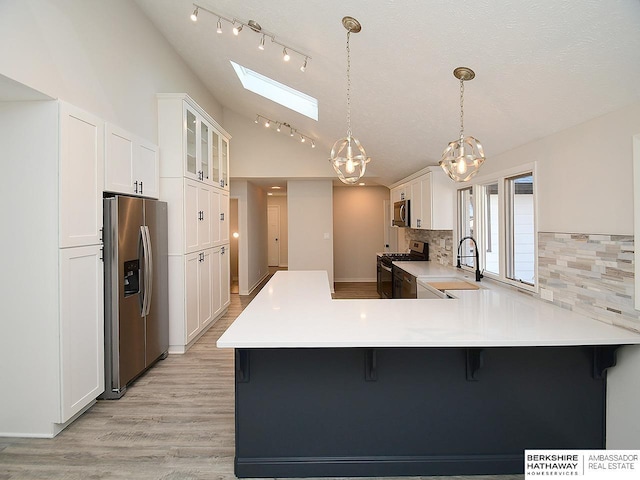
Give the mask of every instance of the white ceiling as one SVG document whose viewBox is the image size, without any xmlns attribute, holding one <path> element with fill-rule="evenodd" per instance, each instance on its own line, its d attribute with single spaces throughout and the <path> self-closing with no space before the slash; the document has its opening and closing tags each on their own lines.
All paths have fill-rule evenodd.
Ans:
<svg viewBox="0 0 640 480">
<path fill-rule="evenodd" d="M 257 21 L 263 29 L 276 35 L 277 40 L 312 56 L 305 73 L 298 71 L 303 59 L 293 53 L 291 63 L 281 61 L 282 48 L 267 41 L 265 52 L 257 49 L 260 36 L 246 28 L 235 38 L 228 23 L 223 22 L 224 34 L 216 34 L 216 17 L 201 11 L 196 24 L 188 18 L 194 8 L 192 0 L 135 0 L 222 105 L 253 121 L 257 113 L 289 123 L 316 140 L 319 148 L 329 152 L 334 141 L 346 135 L 346 32 L 340 20 L 347 14 L 361 21 L 362 31 L 351 36 L 352 130 L 372 158 L 366 176 L 386 186 L 428 165 L 435 165 L 448 142 L 457 138 L 459 130 L 459 83 L 451 73 L 457 65 L 474 68 L 477 78 L 465 84 L 465 134 L 478 138 L 483 144 L 488 158 L 590 119 L 640 101 L 640 0 L 500 0 L 375 0 L 276 0 L 198 0 L 199 4 L 229 18 Z M 319 118 L 316 122 L 244 90 L 233 71 L 229 59 L 319 99 Z"/>
</svg>

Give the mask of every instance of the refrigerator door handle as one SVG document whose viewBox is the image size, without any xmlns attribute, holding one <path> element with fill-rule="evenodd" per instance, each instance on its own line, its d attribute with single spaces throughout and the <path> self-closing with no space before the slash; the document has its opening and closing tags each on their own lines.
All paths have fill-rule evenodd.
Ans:
<svg viewBox="0 0 640 480">
<path fill-rule="evenodd" d="M 142 267 L 144 270 L 142 281 L 142 288 L 141 317 L 144 317 L 146 314 L 148 294 L 148 285 L 149 287 L 148 279 L 149 275 L 148 260 L 148 248 L 145 226 L 140 225 L 140 236 L 142 248 L 141 256 L 142 256 L 143 263 Z"/>
<path fill-rule="evenodd" d="M 147 270 L 148 274 L 145 287 L 146 305 L 145 316 L 149 315 L 151 304 L 151 300 L 153 293 L 153 288 L 154 264 L 152 250 L 152 245 L 151 238 L 148 226 L 145 224 L 144 229 L 147 240 L 147 250 L 145 258 L 147 259 Z"/>
</svg>

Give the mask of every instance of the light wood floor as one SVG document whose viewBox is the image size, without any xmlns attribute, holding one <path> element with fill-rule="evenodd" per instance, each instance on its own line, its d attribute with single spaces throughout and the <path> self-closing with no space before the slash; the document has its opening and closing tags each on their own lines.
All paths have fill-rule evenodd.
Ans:
<svg viewBox="0 0 640 480">
<path fill-rule="evenodd" d="M 233 295 L 229 310 L 185 355 L 172 355 L 157 364 L 131 386 L 123 398 L 115 401 L 100 401 L 74 423 L 53 439 L 0 438 L 0 480 L 18 479 L 33 480 L 91 480 L 95 479 L 160 480 L 233 480 L 234 434 L 234 382 L 233 351 L 226 349 L 216 349 L 216 340 L 253 297 Z M 447 478 L 460 480 L 523 479 L 522 475 L 504 476 L 442 477 L 423 477 L 443 480 Z M 348 288 L 354 297 L 372 289 L 368 285 L 360 292 L 355 284 Z M 339 284 L 335 292 L 345 293 Z"/>
</svg>

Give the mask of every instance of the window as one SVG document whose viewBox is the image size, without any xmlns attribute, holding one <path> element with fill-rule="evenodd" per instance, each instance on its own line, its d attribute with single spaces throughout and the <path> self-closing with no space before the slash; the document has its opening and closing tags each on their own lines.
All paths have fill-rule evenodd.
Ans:
<svg viewBox="0 0 640 480">
<path fill-rule="evenodd" d="M 318 100 L 306 94 L 236 63 L 232 61 L 230 61 L 244 88 L 286 107 L 317 121 L 318 119 Z"/>
<path fill-rule="evenodd" d="M 459 190 L 458 195 L 459 226 L 458 227 L 460 239 L 470 236 L 474 238 L 474 214 L 473 191 L 471 187 Z M 459 262 L 463 265 L 475 268 L 474 261 L 475 254 L 472 242 L 465 242 L 462 247 L 459 253 L 461 257 Z"/>
<path fill-rule="evenodd" d="M 480 269 L 487 277 L 514 284 L 527 289 L 535 289 L 537 265 L 534 172 L 533 164 L 516 171 L 512 171 L 487 179 L 477 179 L 473 185 L 458 190 L 458 240 L 471 235 L 477 242 L 480 260 Z M 475 269 L 475 253 L 473 249 L 473 242 L 465 241 L 460 250 L 462 266 Z"/>
<path fill-rule="evenodd" d="M 506 275 L 509 279 L 531 285 L 535 285 L 535 243 L 533 185 L 533 175 L 530 173 L 505 179 L 506 199 L 507 238 L 508 254 L 506 260 Z"/>
</svg>

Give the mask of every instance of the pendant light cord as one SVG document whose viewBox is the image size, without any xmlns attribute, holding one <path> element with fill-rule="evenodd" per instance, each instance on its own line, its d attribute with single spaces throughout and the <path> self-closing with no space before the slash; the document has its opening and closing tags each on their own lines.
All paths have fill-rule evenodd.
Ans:
<svg viewBox="0 0 640 480">
<path fill-rule="evenodd" d="M 463 107 L 464 89 L 464 82 L 462 78 L 460 80 L 460 139 L 463 140 L 464 138 L 464 111 Z"/>
<path fill-rule="evenodd" d="M 347 42 L 346 46 L 347 56 L 347 126 L 348 124 L 347 133 L 347 138 L 351 138 L 352 134 L 350 122 L 350 91 L 351 87 L 350 74 L 350 35 L 351 31 L 349 29 L 347 32 Z"/>
</svg>

